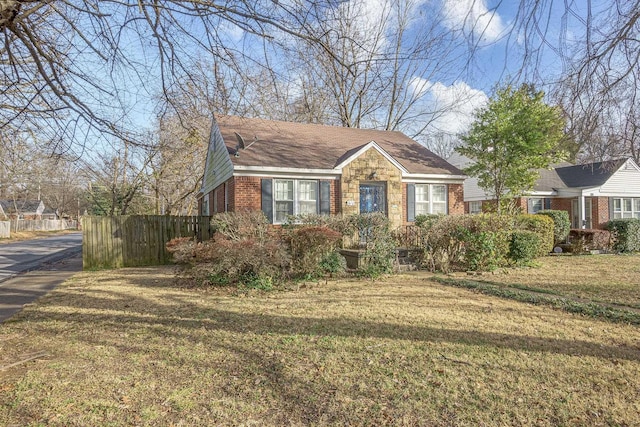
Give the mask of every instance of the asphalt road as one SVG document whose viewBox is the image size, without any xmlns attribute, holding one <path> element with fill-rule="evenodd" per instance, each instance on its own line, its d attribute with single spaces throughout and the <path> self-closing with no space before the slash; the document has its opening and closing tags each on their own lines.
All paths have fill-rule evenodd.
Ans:
<svg viewBox="0 0 640 427">
<path fill-rule="evenodd" d="M 0 283 L 23 272 L 40 269 L 42 265 L 55 262 L 81 252 L 82 248 L 82 233 L 71 233 L 47 238 L 28 240 L 0 245 Z"/>
<path fill-rule="evenodd" d="M 82 270 L 82 233 L 74 233 L 49 238 L 32 240 L 0 245 L 0 322 L 4 321 L 22 309 L 25 304 L 31 303 L 47 293 L 72 275 Z"/>
</svg>

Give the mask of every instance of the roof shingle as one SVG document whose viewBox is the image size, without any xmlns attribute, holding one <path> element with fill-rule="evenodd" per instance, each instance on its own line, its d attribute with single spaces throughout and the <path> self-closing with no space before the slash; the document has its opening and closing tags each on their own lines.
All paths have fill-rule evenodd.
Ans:
<svg viewBox="0 0 640 427">
<path fill-rule="evenodd" d="M 394 158 L 411 174 L 421 174 L 464 175 L 461 171 L 423 146 L 402 133 L 397 131 L 372 130 L 278 121 L 232 116 L 218 116 L 216 120 L 226 146 L 234 165 L 285 168 L 316 169 L 333 169 L 351 154 L 368 143 L 373 141 Z M 235 133 L 241 135 L 245 142 L 245 149 L 237 149 L 238 141 Z"/>
</svg>

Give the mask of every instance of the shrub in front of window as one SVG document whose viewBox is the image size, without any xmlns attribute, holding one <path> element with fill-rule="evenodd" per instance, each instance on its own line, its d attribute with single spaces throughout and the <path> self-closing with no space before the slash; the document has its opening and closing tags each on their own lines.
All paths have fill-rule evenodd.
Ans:
<svg viewBox="0 0 640 427">
<path fill-rule="evenodd" d="M 492 269 L 506 264 L 509 247 L 509 237 L 513 226 L 514 220 L 512 216 L 491 214 L 469 214 L 465 215 L 444 216 L 434 220 L 423 222 L 423 232 L 425 245 L 421 261 L 421 266 L 431 271 L 472 270 Z"/>
<path fill-rule="evenodd" d="M 212 216 L 210 222 L 215 233 L 219 233 L 227 239 L 235 241 L 247 239 L 254 239 L 260 242 L 265 241 L 269 236 L 269 222 L 265 215 L 260 211 L 252 211 L 250 212 L 239 212 L 241 213 L 230 212 L 222 213 Z"/>
<path fill-rule="evenodd" d="M 517 265 L 528 265 L 537 256 L 540 245 L 540 237 L 536 232 L 525 230 L 516 230 L 512 233 L 509 250 L 509 258 Z"/>
<path fill-rule="evenodd" d="M 640 220 L 635 218 L 625 218 L 623 219 L 613 219 L 607 223 L 607 228 L 611 233 L 613 243 L 612 247 L 614 251 L 621 252 L 636 252 L 640 251 Z"/>
<path fill-rule="evenodd" d="M 554 221 L 549 216 L 533 214 L 524 214 L 516 216 L 515 229 L 522 230 L 526 230 L 534 232 L 540 237 L 540 243 L 538 249 L 537 256 L 543 256 L 549 254 L 552 250 L 554 246 Z"/>
<path fill-rule="evenodd" d="M 553 230 L 554 238 L 554 246 L 565 241 L 569 233 L 571 225 L 569 214 L 567 211 L 557 210 L 543 210 L 536 213 L 539 215 L 544 215 L 549 217 L 553 220 L 554 226 Z"/>
<path fill-rule="evenodd" d="M 325 273 L 337 273 L 340 267 L 330 255 L 335 253 L 342 239 L 342 234 L 326 226 L 315 226 L 305 225 L 294 228 L 289 232 L 288 237 L 289 246 L 291 255 L 293 272 L 298 276 L 309 277 L 315 277 L 323 275 Z"/>
<path fill-rule="evenodd" d="M 571 244 L 571 252 L 575 254 L 585 253 L 591 250 L 608 250 L 611 245 L 611 232 L 607 230 L 589 229 L 571 229 L 569 235 L 569 240 Z"/>
</svg>

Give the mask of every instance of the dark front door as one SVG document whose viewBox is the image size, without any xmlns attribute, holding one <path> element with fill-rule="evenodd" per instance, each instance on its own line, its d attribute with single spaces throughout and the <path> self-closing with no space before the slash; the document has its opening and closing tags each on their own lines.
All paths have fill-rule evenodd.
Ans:
<svg viewBox="0 0 640 427">
<path fill-rule="evenodd" d="M 365 184 L 360 184 L 359 190 L 360 194 L 360 213 L 364 213 L 381 212 L 386 214 L 386 187 L 384 183 L 369 183 Z"/>
</svg>

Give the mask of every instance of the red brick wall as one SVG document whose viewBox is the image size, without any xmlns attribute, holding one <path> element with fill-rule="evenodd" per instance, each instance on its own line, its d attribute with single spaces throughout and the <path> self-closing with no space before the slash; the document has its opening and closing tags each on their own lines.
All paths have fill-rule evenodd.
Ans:
<svg viewBox="0 0 640 427">
<path fill-rule="evenodd" d="M 257 211 L 261 210 L 261 178 L 257 177 L 233 177 L 233 184 L 229 189 L 229 210 L 237 212 L 250 211 Z"/>
<path fill-rule="evenodd" d="M 336 215 L 342 212 L 341 190 L 340 181 L 338 180 L 331 180 L 330 189 L 331 195 L 330 199 L 331 203 L 330 211 L 331 215 Z"/>
<path fill-rule="evenodd" d="M 606 223 L 610 220 L 610 216 L 609 197 L 592 197 L 592 220 L 594 228 L 602 229 L 606 229 Z"/>
<path fill-rule="evenodd" d="M 448 214 L 452 215 L 465 214 L 465 206 L 463 196 L 463 184 L 448 184 Z"/>
<path fill-rule="evenodd" d="M 550 207 L 553 210 L 562 210 L 567 211 L 570 217 L 571 217 L 571 198 L 551 198 Z"/>
</svg>

